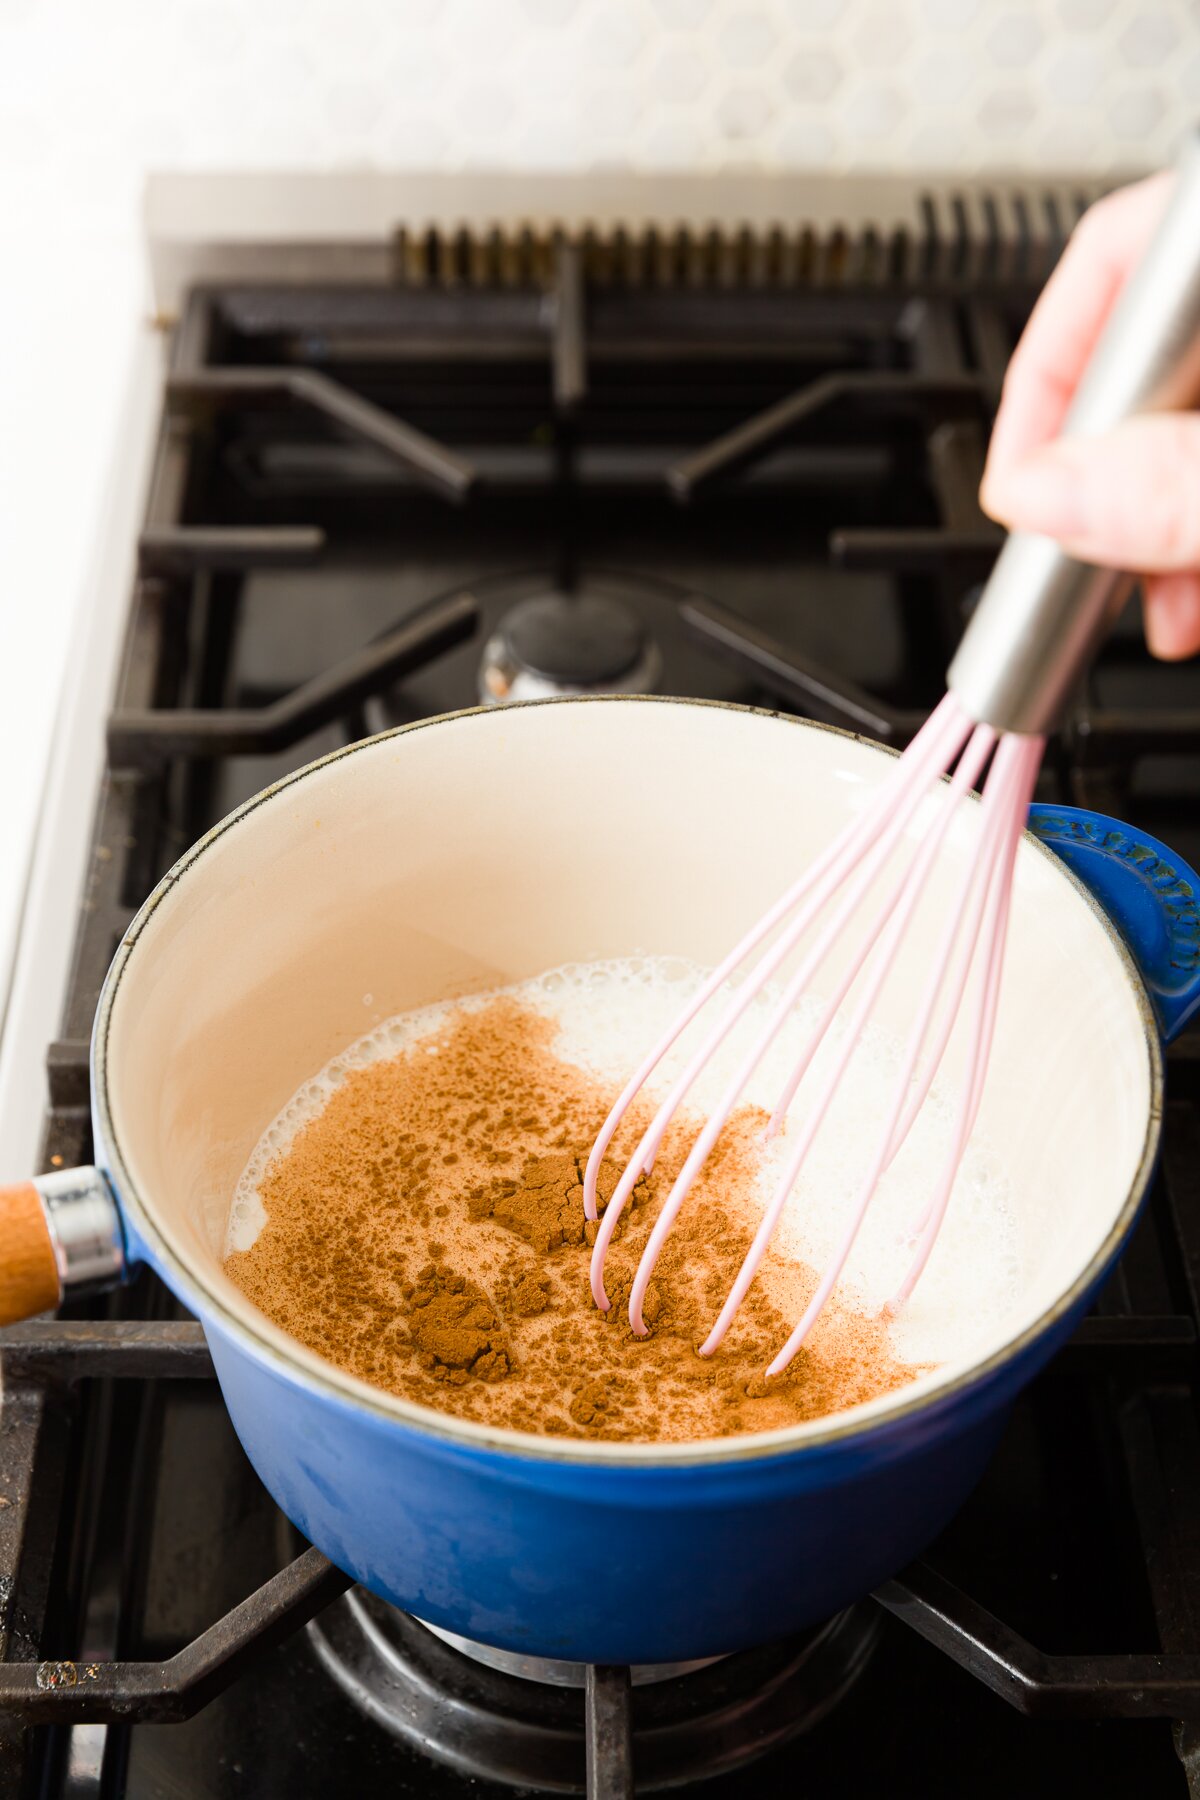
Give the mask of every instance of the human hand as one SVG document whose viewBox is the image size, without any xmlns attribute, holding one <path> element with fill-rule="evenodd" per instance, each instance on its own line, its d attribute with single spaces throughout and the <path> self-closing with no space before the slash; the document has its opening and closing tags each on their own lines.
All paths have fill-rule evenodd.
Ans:
<svg viewBox="0 0 1200 1800">
<path fill-rule="evenodd" d="M 1036 305 L 1008 369 L 981 488 L 981 504 L 991 516 L 1008 527 L 1052 536 L 1082 561 L 1125 569 L 1141 575 L 1147 644 L 1156 656 L 1176 660 L 1200 650 L 1200 413 L 1141 415 L 1093 438 L 1058 438 L 1069 403 L 1117 296 L 1160 220 L 1174 176 L 1167 172 L 1103 198 L 1085 214 Z"/>
</svg>

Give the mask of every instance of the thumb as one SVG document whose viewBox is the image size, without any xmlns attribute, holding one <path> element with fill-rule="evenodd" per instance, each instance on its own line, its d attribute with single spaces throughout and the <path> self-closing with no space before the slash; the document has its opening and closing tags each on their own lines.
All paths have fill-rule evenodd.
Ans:
<svg viewBox="0 0 1200 1800">
<path fill-rule="evenodd" d="M 981 496 L 985 511 L 1009 528 L 1051 535 L 1079 559 L 1136 572 L 1200 569 L 1200 414 L 1136 416 L 1105 434 L 1089 438 L 1062 438 L 1040 447 L 1015 464 L 987 473 Z"/>
</svg>

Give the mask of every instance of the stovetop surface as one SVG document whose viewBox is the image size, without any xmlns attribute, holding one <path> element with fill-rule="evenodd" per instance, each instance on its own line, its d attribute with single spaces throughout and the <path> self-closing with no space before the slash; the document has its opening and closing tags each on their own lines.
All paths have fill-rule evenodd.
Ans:
<svg viewBox="0 0 1200 1800">
<path fill-rule="evenodd" d="M 901 744 L 939 695 L 945 665 L 999 540 L 974 500 L 1003 365 L 1059 241 L 1054 231 L 991 256 L 934 234 L 924 244 L 830 241 L 719 252 L 652 244 L 641 266 L 550 243 L 532 279 L 505 286 L 483 252 L 429 250 L 423 276 L 377 290 L 218 289 L 196 293 L 179 324 L 63 1036 L 51 1049 L 47 1166 L 88 1158 L 86 1042 L 100 981 L 120 932 L 157 877 L 207 825 L 277 776 L 369 731 L 476 702 L 481 645 L 516 599 L 584 584 L 628 600 L 661 650 L 660 691 L 785 707 Z M 1200 1269 L 1200 1061 L 1194 1032 L 1172 1054 L 1164 1166 L 1144 1220 L 1091 1322 L 1020 1402 L 984 1483 L 891 1604 L 867 1667 L 826 1718 L 746 1769 L 702 1784 L 707 1796 L 834 1794 L 1179 1796 L 1200 1791 L 1196 1728 L 1149 1704 L 1118 1658 L 1159 1656 L 1193 1722 L 1200 1720 L 1200 1455 L 1195 1388 Z M 102 1373 L 90 1337 L 8 1350 L 0 1437 L 0 1597 L 8 1606 L 5 1657 L 162 1663 L 272 1578 L 297 1550 L 234 1438 L 214 1383 L 177 1367 L 179 1307 L 151 1277 L 75 1313 L 108 1347 Z M 8 1723 L 0 1734 L 0 1794 L 147 1799 L 312 1793 L 500 1796 L 513 1788 L 461 1775 L 397 1739 L 331 1680 L 304 1625 L 255 1657 L 183 1723 L 128 1722 Z M 1115 811 L 1200 858 L 1200 670 L 1151 665 L 1131 616 L 1117 633 L 1047 760 L 1039 795 Z M 1054 1663 L 1026 1662 L 1022 1711 L 996 1693 L 1014 1633 Z M 939 1639 L 930 1622 L 943 1601 L 954 1618 Z"/>
</svg>

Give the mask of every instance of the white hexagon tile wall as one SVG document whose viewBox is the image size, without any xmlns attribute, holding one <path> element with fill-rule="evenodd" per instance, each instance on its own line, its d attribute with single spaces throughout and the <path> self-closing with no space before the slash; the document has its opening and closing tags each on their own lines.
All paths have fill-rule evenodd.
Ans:
<svg viewBox="0 0 1200 1800">
<path fill-rule="evenodd" d="M 146 168 L 441 168 L 593 169 L 1058 170 L 1103 173 L 1162 162 L 1200 112 L 1200 4 L 1195 0 L 244 0 L 0 0 L 0 170 L 20 169 L 15 210 L 36 213 L 48 194 L 64 189 L 101 212 L 133 206 Z"/>
</svg>

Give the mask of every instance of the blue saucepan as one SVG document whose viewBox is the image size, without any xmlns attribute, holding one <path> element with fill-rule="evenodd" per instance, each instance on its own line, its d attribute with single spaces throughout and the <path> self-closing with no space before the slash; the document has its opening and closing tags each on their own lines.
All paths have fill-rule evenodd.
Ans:
<svg viewBox="0 0 1200 1800">
<path fill-rule="evenodd" d="M 231 815 L 184 856 L 149 897 L 119 948 L 99 1001 L 91 1065 L 97 1166 L 5 1192 L 3 1303 L 10 1318 L 48 1303 L 58 1291 L 152 1266 L 202 1322 L 234 1427 L 265 1485 L 302 1532 L 350 1575 L 428 1622 L 493 1645 L 572 1660 L 640 1663 L 700 1658 L 782 1635 L 831 1613 L 897 1570 L 939 1531 L 980 1475 L 1014 1396 L 1074 1328 L 1132 1230 L 1154 1168 L 1162 1101 L 1161 1044 L 1200 1001 L 1196 877 L 1160 844 L 1110 819 L 1037 807 L 1019 856 L 1005 989 L 980 1129 L 1004 1147 L 1023 1240 L 1017 1298 L 961 1357 L 895 1393 L 830 1419 L 765 1435 L 673 1446 L 601 1444 L 487 1429 L 369 1389 L 296 1344 L 252 1306 L 221 1268 L 230 1195 L 256 1139 L 301 1083 L 384 1015 L 579 959 L 648 951 L 715 961 L 885 774 L 888 754 L 865 740 L 773 715 L 702 703 L 623 698 L 553 702 L 452 715 L 362 743 L 296 773 Z M 919 981 L 928 945 L 918 928 L 891 997 L 897 1024 Z M 970 808 L 947 845 L 951 865 L 967 852 L 977 818 Z"/>
</svg>

